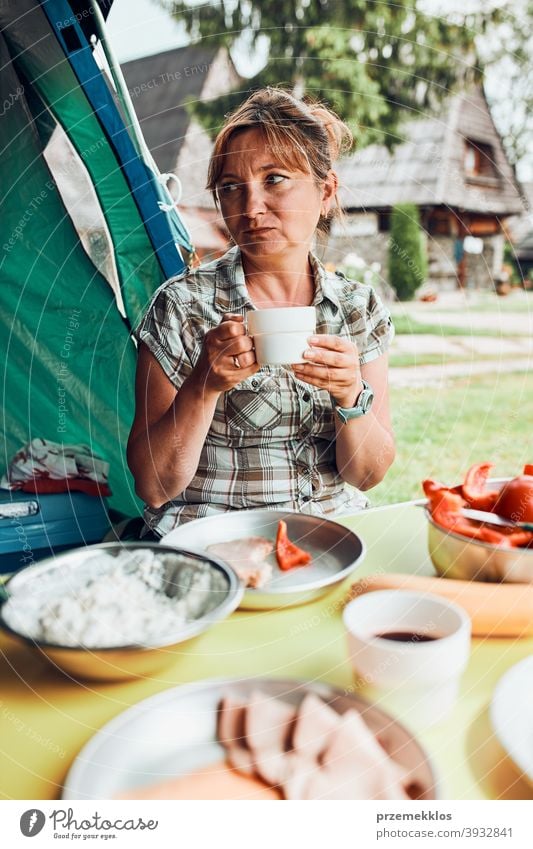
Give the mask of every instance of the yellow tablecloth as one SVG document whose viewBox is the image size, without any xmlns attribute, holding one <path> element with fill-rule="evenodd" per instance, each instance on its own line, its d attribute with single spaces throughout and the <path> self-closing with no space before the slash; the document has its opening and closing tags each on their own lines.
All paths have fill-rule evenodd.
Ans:
<svg viewBox="0 0 533 849">
<path fill-rule="evenodd" d="M 157 692 L 179 684 L 207 678 L 262 676 L 322 680 L 346 689 L 353 685 L 341 616 L 342 602 L 351 580 L 316 602 L 281 611 L 237 612 L 191 644 L 174 664 L 153 678 L 122 683 L 75 683 L 63 676 L 36 653 L 4 636 L 0 642 L 0 746 L 5 767 L 0 771 L 0 795 L 7 799 L 57 799 L 67 771 L 82 746 L 103 724 L 133 704 Z M 509 667 L 533 652 L 533 640 L 489 639 L 475 640 L 470 663 L 463 679 L 460 699 L 447 721 L 416 734 L 436 766 L 444 799 L 531 798 L 532 790 L 494 740 L 488 716 L 488 707 L 496 682 Z M 407 503 L 363 512 L 340 520 L 361 535 L 369 550 L 356 578 L 379 571 L 432 573 L 426 550 L 426 521 L 422 511 Z"/>
</svg>

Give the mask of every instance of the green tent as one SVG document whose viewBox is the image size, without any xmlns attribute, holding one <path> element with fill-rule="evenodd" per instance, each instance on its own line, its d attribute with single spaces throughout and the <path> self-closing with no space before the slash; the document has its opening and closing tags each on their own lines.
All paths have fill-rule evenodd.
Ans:
<svg viewBox="0 0 533 849">
<path fill-rule="evenodd" d="M 85 444 L 110 463 L 111 505 L 127 514 L 137 513 L 139 508 L 125 460 L 125 447 L 133 413 L 136 350 L 131 332 L 158 284 L 185 267 L 184 257 L 192 251 L 190 239 L 144 143 L 125 86 L 106 39 L 104 19 L 111 3 L 22 0 L 16 4 L 0 0 L 0 118 L 1 237 L 0 262 L 0 342 L 2 353 L 3 468 L 20 446 L 38 436 L 56 442 Z M 100 217 L 100 227 L 86 226 L 88 210 Z M 98 50 L 107 61 L 107 74 L 96 60 Z"/>
</svg>

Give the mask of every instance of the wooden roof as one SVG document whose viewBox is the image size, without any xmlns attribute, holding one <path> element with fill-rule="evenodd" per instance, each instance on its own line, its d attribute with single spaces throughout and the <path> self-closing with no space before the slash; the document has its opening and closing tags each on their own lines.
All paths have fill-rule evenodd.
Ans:
<svg viewBox="0 0 533 849">
<path fill-rule="evenodd" d="M 121 66 L 145 140 L 161 172 L 173 171 L 192 120 L 183 104 L 190 99 L 203 99 L 220 48 L 215 46 L 190 45 L 185 47 L 166 51 L 127 62 Z"/>
<path fill-rule="evenodd" d="M 524 209 L 514 172 L 507 158 L 499 135 L 495 127 L 482 88 L 452 96 L 439 115 L 412 120 L 403 126 L 404 140 L 390 153 L 384 146 L 372 145 L 342 160 L 338 165 L 341 187 L 339 193 L 341 206 L 348 210 L 372 210 L 389 208 L 399 203 L 410 202 L 422 207 L 445 206 L 462 211 L 499 216 L 506 216 L 521 213 Z M 470 145 L 490 145 L 493 176 L 468 177 L 463 166 L 467 141 Z"/>
</svg>

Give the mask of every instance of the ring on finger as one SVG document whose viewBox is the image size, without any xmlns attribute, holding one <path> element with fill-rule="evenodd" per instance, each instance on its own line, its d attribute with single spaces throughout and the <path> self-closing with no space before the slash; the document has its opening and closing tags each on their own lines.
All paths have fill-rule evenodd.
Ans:
<svg viewBox="0 0 533 849">
<path fill-rule="evenodd" d="M 233 356 L 232 358 L 234 367 L 237 369 L 241 369 L 241 365 L 239 361 L 238 356 Z"/>
</svg>

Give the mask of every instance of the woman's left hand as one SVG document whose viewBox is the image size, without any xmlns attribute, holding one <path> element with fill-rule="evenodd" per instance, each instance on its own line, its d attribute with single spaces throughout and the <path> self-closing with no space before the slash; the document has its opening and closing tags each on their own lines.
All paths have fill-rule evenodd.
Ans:
<svg viewBox="0 0 533 849">
<path fill-rule="evenodd" d="M 328 391 L 338 406 L 349 408 L 353 406 L 363 387 L 362 383 L 357 346 L 349 340 L 333 335 L 319 335 L 309 337 L 309 348 L 304 352 L 305 363 L 294 364 L 292 367 L 295 375 L 298 379 L 320 388 Z"/>
</svg>

